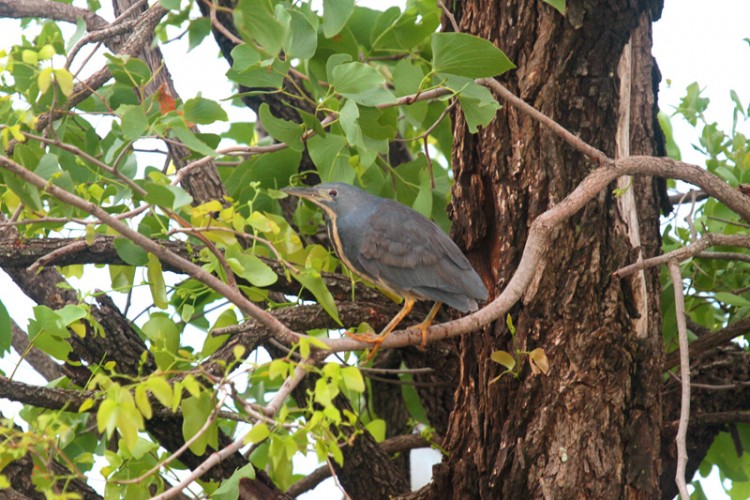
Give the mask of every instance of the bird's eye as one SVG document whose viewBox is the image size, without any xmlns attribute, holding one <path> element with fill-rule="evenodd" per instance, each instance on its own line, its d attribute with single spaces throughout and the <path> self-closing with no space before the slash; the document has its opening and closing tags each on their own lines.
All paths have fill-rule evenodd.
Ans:
<svg viewBox="0 0 750 500">
<path fill-rule="evenodd" d="M 331 198 L 335 198 L 337 195 L 338 194 L 336 189 L 330 189 L 328 193 Z"/>
</svg>

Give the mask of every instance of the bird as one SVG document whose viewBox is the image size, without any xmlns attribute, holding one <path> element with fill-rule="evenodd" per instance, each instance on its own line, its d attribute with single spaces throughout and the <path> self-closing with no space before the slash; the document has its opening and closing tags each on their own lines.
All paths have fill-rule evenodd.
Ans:
<svg viewBox="0 0 750 500">
<path fill-rule="evenodd" d="M 408 314 L 418 300 L 430 300 L 435 302 L 426 318 L 417 327 L 421 333 L 421 348 L 426 348 L 428 330 L 443 303 L 463 313 L 478 310 L 478 302 L 487 301 L 488 293 L 482 280 L 456 244 L 432 221 L 413 209 L 393 200 L 376 196 L 351 185 L 337 182 L 320 184 L 312 187 L 289 187 L 281 190 L 286 193 L 309 201 L 321 208 L 325 215 L 328 238 L 342 263 L 356 275 L 404 299 L 401 310 L 378 335 L 346 333 L 350 337 L 373 344 L 367 361 L 374 356 L 380 345 Z"/>
</svg>

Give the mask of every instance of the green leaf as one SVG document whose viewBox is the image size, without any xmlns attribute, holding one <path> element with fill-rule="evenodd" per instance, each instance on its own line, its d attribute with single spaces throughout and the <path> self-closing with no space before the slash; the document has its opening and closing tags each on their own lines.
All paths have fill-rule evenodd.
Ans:
<svg viewBox="0 0 750 500">
<path fill-rule="evenodd" d="M 175 323 L 167 314 L 159 312 L 154 312 L 149 319 L 142 327 L 142 331 L 148 338 L 152 344 L 151 350 L 154 354 L 154 358 L 159 368 L 163 370 L 169 369 L 173 364 L 180 345 L 180 335 L 178 327 Z"/>
<path fill-rule="evenodd" d="M 225 111 L 217 102 L 200 97 L 187 100 L 184 105 L 184 118 L 188 121 L 199 124 L 210 124 L 219 121 L 227 121 L 228 117 Z"/>
<path fill-rule="evenodd" d="M 350 390 L 359 393 L 363 393 L 365 390 L 365 385 L 364 380 L 358 367 L 350 366 L 341 369 L 340 374 L 345 387 Z"/>
<path fill-rule="evenodd" d="M 278 277 L 271 268 L 256 256 L 243 250 L 237 245 L 233 245 L 226 249 L 226 257 L 233 272 L 257 287 L 265 287 L 269 286 L 277 281 Z"/>
<path fill-rule="evenodd" d="M 246 222 L 254 229 L 262 233 L 279 234 L 280 230 L 279 225 L 270 218 L 258 211 L 255 211 L 251 213 Z"/>
<path fill-rule="evenodd" d="M 229 478 L 222 481 L 220 486 L 211 495 L 211 499 L 218 500 L 236 500 L 239 496 L 239 484 L 242 479 L 249 479 L 251 480 L 255 478 L 255 467 L 253 463 L 249 463 L 244 466 L 236 470 Z"/>
<path fill-rule="evenodd" d="M 188 440 L 194 437 L 204 425 L 209 418 L 213 410 L 212 398 L 210 394 L 206 392 L 201 392 L 199 397 L 189 397 L 182 400 L 181 405 L 183 420 L 182 432 L 185 440 Z M 190 450 L 194 453 L 199 456 L 204 454 L 208 445 L 211 445 L 213 449 L 218 449 L 218 426 L 215 421 L 207 430 L 190 445 Z"/>
<path fill-rule="evenodd" d="M 434 73 L 448 73 L 471 78 L 494 77 L 516 67 L 502 51 L 486 40 L 469 34 L 450 32 L 448 33 L 433 33 L 432 38 L 432 47 L 433 55 L 432 64 Z"/>
<path fill-rule="evenodd" d="M 147 253 L 147 277 L 149 286 L 155 306 L 163 310 L 167 308 L 168 304 L 168 298 L 161 263 L 157 257 L 151 253 Z"/>
<path fill-rule="evenodd" d="M 334 299 L 327 287 L 319 272 L 312 269 L 305 269 L 298 273 L 290 274 L 307 289 L 311 292 L 318 302 L 331 317 L 340 325 L 342 324 L 337 311 Z"/>
<path fill-rule="evenodd" d="M 228 78 L 238 83 L 250 88 L 257 88 L 268 89 L 268 92 L 276 91 L 281 89 L 286 74 L 288 73 L 291 63 L 289 59 L 282 61 L 274 59 L 269 66 L 266 61 L 261 62 L 259 53 L 245 44 L 235 47 L 231 54 L 238 53 L 247 57 L 234 59 L 234 65 L 226 74 Z M 254 63 L 248 64 L 247 56 L 254 53 L 256 57 Z"/>
<path fill-rule="evenodd" d="M 425 73 L 421 65 L 415 63 L 409 59 L 403 59 L 398 62 L 393 70 L 393 82 L 395 93 L 398 97 L 414 94 L 419 90 L 425 76 Z"/>
<path fill-rule="evenodd" d="M 151 78 L 151 72 L 149 66 L 143 61 L 137 58 L 126 56 L 119 56 L 104 54 L 109 60 L 108 67 L 115 81 L 122 83 L 128 86 L 133 86 L 140 87 L 146 84 Z"/>
<path fill-rule="evenodd" d="M 2 301 L 0 301 L 0 354 L 5 353 L 9 353 L 12 340 L 12 322 L 7 310 Z"/>
<path fill-rule="evenodd" d="M 365 427 L 375 440 L 379 443 L 385 440 L 386 436 L 386 422 L 382 419 L 374 419 L 366 424 Z"/>
<path fill-rule="evenodd" d="M 169 10 L 179 10 L 180 8 L 180 4 L 181 0 L 159 0 L 159 3 L 165 8 Z"/>
<path fill-rule="evenodd" d="M 316 402 L 324 406 L 332 406 L 332 401 L 339 393 L 338 387 L 328 383 L 324 378 L 319 378 L 316 382 L 314 392 L 314 398 Z"/>
<path fill-rule="evenodd" d="M 344 26 L 354 10 L 354 0 L 323 0 L 324 11 L 322 28 L 326 38 L 330 38 L 339 33 Z"/>
<path fill-rule="evenodd" d="M 146 387 L 162 405 L 168 408 L 172 406 L 173 397 L 172 388 L 165 378 L 158 376 L 151 376 L 146 382 Z"/>
<path fill-rule="evenodd" d="M 71 95 L 73 91 L 74 86 L 73 79 L 73 75 L 66 69 L 64 68 L 54 69 L 55 79 L 61 91 L 66 97 Z"/>
<path fill-rule="evenodd" d="M 112 432 L 115 430 L 117 421 L 117 406 L 116 402 L 110 399 L 105 399 L 100 405 L 97 411 L 97 428 L 99 432 L 107 431 L 108 436 L 111 436 Z"/>
<path fill-rule="evenodd" d="M 138 384 L 135 389 L 135 402 L 138 409 L 140 411 L 144 418 L 149 419 L 151 418 L 153 413 L 151 405 L 148 396 L 145 385 L 141 384 Z"/>
<path fill-rule="evenodd" d="M 114 241 L 114 247 L 119 257 L 127 264 L 133 266 L 145 266 L 148 262 L 148 253 L 142 248 L 126 238 L 116 238 Z"/>
<path fill-rule="evenodd" d="M 560 14 L 565 15 L 566 11 L 566 0 L 542 0 L 557 10 Z"/>
<path fill-rule="evenodd" d="M 269 0 L 239 0 L 234 10 L 235 23 L 242 37 L 247 41 L 255 40 L 270 56 L 276 56 L 282 48 L 286 33 L 286 27 L 277 20 L 274 14 L 273 3 Z"/>
<path fill-rule="evenodd" d="M 461 109 L 467 122 L 470 133 L 476 133 L 479 127 L 488 125 L 494 118 L 498 109 L 500 109 L 500 105 L 492 94 L 486 87 L 476 84 L 473 80 L 463 77 L 451 75 L 447 75 L 447 83 L 449 87 L 458 93 L 458 97 L 461 104 Z"/>
<path fill-rule="evenodd" d="M 210 34 L 211 26 L 211 20 L 207 17 L 200 17 L 200 18 L 191 20 L 188 29 L 188 51 L 190 51 L 201 44 L 202 41 Z"/>
<path fill-rule="evenodd" d="M 352 100 L 347 100 L 346 102 L 339 112 L 339 119 L 341 127 L 345 134 L 348 143 L 353 146 L 363 145 L 363 141 L 362 132 L 358 124 L 359 116 L 359 110 L 357 104 Z"/>
<path fill-rule="evenodd" d="M 291 149 L 295 151 L 300 152 L 304 150 L 304 145 L 301 139 L 303 129 L 299 124 L 275 117 L 270 111 L 270 107 L 265 103 L 260 106 L 259 115 L 260 120 L 263 126 L 274 139 L 284 143 Z"/>
<path fill-rule="evenodd" d="M 128 140 L 134 140 L 140 138 L 146 131 L 149 127 L 148 121 L 143 107 L 139 105 L 122 105 L 118 110 L 121 115 L 121 124 L 123 132 L 123 136 Z"/>
<path fill-rule="evenodd" d="M 77 321 L 86 317 L 88 312 L 82 307 L 75 305 L 70 304 L 54 312 L 59 316 L 63 326 L 68 326 Z"/>
<path fill-rule="evenodd" d="M 53 72 L 52 68 L 46 68 L 39 72 L 37 79 L 37 84 L 41 93 L 44 94 L 49 88 L 51 84 L 52 78 L 52 72 Z"/>
<path fill-rule="evenodd" d="M 497 350 L 491 353 L 491 360 L 495 362 L 500 364 L 509 370 L 513 370 L 516 364 L 516 360 L 511 354 L 506 351 L 502 350 Z"/>
<path fill-rule="evenodd" d="M 516 332 L 516 329 L 514 324 L 513 323 L 512 317 L 509 313 L 506 316 L 506 325 L 511 335 L 514 336 Z"/>
<path fill-rule="evenodd" d="M 349 63 L 341 64 L 333 68 L 332 73 L 333 78 L 331 83 L 338 92 L 345 96 L 359 94 L 381 85 L 385 84 L 385 78 L 378 70 L 366 64 L 358 62 L 351 62 Z"/>
<path fill-rule="evenodd" d="M 33 310 L 35 318 L 29 321 L 29 336 L 34 344 L 40 341 L 45 337 L 49 337 L 49 342 L 59 342 L 69 338 L 70 334 L 66 328 L 62 318 L 58 312 L 53 310 L 46 306 L 35 306 Z"/>
<path fill-rule="evenodd" d="M 281 380 L 286 378 L 292 371 L 293 367 L 288 361 L 281 359 L 272 360 L 269 366 L 268 376 L 270 380 L 282 379 Z"/>
<path fill-rule="evenodd" d="M 363 134 L 377 140 L 393 140 L 398 132 L 398 110 L 395 108 L 379 109 L 362 105 L 359 109 L 360 120 L 359 118 L 359 125 Z"/>
<path fill-rule="evenodd" d="M 420 172 L 420 186 L 419 191 L 412 205 L 413 209 L 419 212 L 426 217 L 430 217 L 432 213 L 433 197 L 431 183 L 429 174 L 426 170 Z"/>
<path fill-rule="evenodd" d="M 716 299 L 726 304 L 735 306 L 740 307 L 745 307 L 750 306 L 750 300 L 748 300 L 743 297 L 727 292 L 717 292 L 715 295 Z"/>
<path fill-rule="evenodd" d="M 657 117 L 661 128 L 665 138 L 665 146 L 668 158 L 680 161 L 681 159 L 681 152 L 674 138 L 673 130 L 669 116 L 662 111 L 658 111 Z"/>
<path fill-rule="evenodd" d="M 271 433 L 270 429 L 268 427 L 266 423 L 260 422 L 253 427 L 245 436 L 244 441 L 245 444 L 257 444 L 261 442 L 267 438 Z"/>
<path fill-rule="evenodd" d="M 36 66 L 38 62 L 38 55 L 35 51 L 28 49 L 24 49 L 21 54 L 23 63 L 30 65 Z"/>
<path fill-rule="evenodd" d="M 310 58 L 314 55 L 317 48 L 317 29 L 306 16 L 297 10 L 293 9 L 286 9 L 290 17 L 290 28 L 288 32 L 285 44 L 286 51 L 289 56 L 293 58 L 306 59 Z"/>
<path fill-rule="evenodd" d="M 171 130 L 172 135 L 181 140 L 186 146 L 192 150 L 205 156 L 217 156 L 216 151 L 201 140 L 192 132 L 186 128 L 176 127 Z"/>
<path fill-rule="evenodd" d="M 156 206 L 161 206 L 175 210 L 192 203 L 193 199 L 185 190 L 178 186 L 156 184 L 152 182 L 146 182 L 141 184 L 147 193 L 144 199 L 149 203 Z"/>
<path fill-rule="evenodd" d="M 309 153 L 312 160 L 318 169 L 322 180 L 331 180 L 330 172 L 331 173 L 337 160 L 343 158 L 344 162 L 348 162 L 349 155 L 346 149 L 347 141 L 343 136 L 335 134 L 328 134 L 324 137 L 318 136 L 313 136 L 307 143 Z"/>
</svg>

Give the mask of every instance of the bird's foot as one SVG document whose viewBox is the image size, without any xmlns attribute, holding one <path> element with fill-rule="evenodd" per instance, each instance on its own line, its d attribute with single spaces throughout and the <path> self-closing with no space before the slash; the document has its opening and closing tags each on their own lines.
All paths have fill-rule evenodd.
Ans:
<svg viewBox="0 0 750 500">
<path fill-rule="evenodd" d="M 351 332 L 345 331 L 345 335 L 355 340 L 371 344 L 373 344 L 373 346 L 365 361 L 368 362 L 374 357 L 378 350 L 385 337 L 384 335 L 370 333 L 356 334 Z"/>
<path fill-rule="evenodd" d="M 373 333 L 356 333 L 345 331 L 344 334 L 349 337 L 355 340 L 367 343 L 374 344 L 380 344 L 383 340 L 381 335 Z"/>
<path fill-rule="evenodd" d="M 421 341 L 417 348 L 421 351 L 426 351 L 427 343 L 427 331 L 431 325 L 432 321 L 428 323 L 423 322 L 410 328 L 410 330 L 418 330 L 421 335 Z"/>
</svg>

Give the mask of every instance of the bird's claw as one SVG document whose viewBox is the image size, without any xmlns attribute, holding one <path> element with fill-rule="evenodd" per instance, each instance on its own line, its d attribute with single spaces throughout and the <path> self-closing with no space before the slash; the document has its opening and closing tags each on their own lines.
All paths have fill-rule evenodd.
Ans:
<svg viewBox="0 0 750 500">
<path fill-rule="evenodd" d="M 370 333 L 356 333 L 345 331 L 344 334 L 349 337 L 355 340 L 367 343 L 374 344 L 380 344 L 383 339 L 381 335 Z"/>
<path fill-rule="evenodd" d="M 382 342 L 385 338 L 385 336 L 376 334 L 368 333 L 358 334 L 346 331 L 345 330 L 344 334 L 355 340 L 371 344 L 373 344 L 373 346 L 365 361 L 366 363 L 370 361 L 374 356 L 377 352 Z"/>
</svg>

